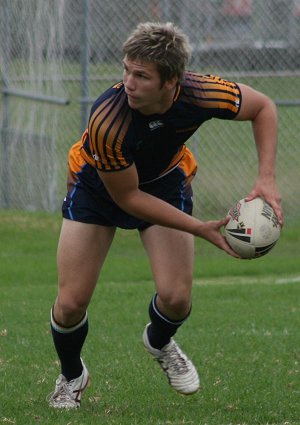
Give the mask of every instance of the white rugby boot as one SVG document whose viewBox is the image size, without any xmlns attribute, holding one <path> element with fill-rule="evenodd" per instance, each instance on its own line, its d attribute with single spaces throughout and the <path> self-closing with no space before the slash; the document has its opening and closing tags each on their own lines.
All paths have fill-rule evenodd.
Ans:
<svg viewBox="0 0 300 425">
<path fill-rule="evenodd" d="M 200 380 L 196 369 L 192 362 L 181 350 L 177 343 L 173 339 L 160 350 L 152 347 L 149 342 L 147 329 L 150 325 L 149 323 L 145 328 L 143 335 L 143 342 L 145 347 L 150 354 L 152 354 L 167 375 L 170 385 L 177 391 L 182 394 L 187 395 L 195 393 L 200 388 Z"/>
<path fill-rule="evenodd" d="M 48 402 L 51 407 L 61 409 L 70 409 L 79 408 L 81 403 L 81 397 L 83 392 L 89 384 L 89 374 L 87 369 L 84 363 L 82 361 L 83 369 L 82 373 L 79 377 L 67 382 L 65 376 L 60 374 L 56 382 L 55 390 L 46 398 Z"/>
</svg>

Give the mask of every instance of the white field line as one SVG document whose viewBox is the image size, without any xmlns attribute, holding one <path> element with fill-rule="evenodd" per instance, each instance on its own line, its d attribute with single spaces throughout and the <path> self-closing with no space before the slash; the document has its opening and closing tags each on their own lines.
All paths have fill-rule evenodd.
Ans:
<svg viewBox="0 0 300 425">
<path fill-rule="evenodd" d="M 300 282 L 300 276 L 294 276 L 296 277 L 287 278 L 289 277 L 285 278 L 277 279 L 278 280 L 274 283 L 280 284 L 284 284 L 291 283 Z"/>
<path fill-rule="evenodd" d="M 296 276 L 288 276 L 279 278 L 276 276 L 266 276 L 262 277 L 250 276 L 231 276 L 210 278 L 196 279 L 193 282 L 194 285 L 226 285 L 249 284 L 288 284 L 300 282 L 300 275 Z"/>
</svg>

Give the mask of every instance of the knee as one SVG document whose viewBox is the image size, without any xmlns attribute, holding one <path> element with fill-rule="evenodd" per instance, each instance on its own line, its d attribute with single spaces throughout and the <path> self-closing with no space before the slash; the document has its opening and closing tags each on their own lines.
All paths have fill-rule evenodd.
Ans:
<svg viewBox="0 0 300 425">
<path fill-rule="evenodd" d="M 68 327 L 72 326 L 80 321 L 84 315 L 87 309 L 87 305 L 79 300 L 69 297 L 58 296 L 54 306 L 53 313 L 54 317 L 57 322 L 63 326 Z"/>
<path fill-rule="evenodd" d="M 185 315 L 188 313 L 191 307 L 191 292 L 189 288 L 184 286 L 168 291 L 159 291 L 158 296 L 161 302 L 166 309 L 175 313 L 175 314 L 180 316 Z"/>
</svg>

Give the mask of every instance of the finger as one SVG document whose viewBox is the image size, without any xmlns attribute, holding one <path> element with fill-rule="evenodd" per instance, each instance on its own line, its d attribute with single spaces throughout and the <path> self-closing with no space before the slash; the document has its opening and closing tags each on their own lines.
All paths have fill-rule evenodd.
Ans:
<svg viewBox="0 0 300 425">
<path fill-rule="evenodd" d="M 272 208 L 274 212 L 281 227 L 283 226 L 284 222 L 284 217 L 282 209 L 280 204 L 280 200 L 279 202 L 276 200 L 271 199 L 269 200 L 266 199 L 266 201 Z"/>
<path fill-rule="evenodd" d="M 226 226 L 230 220 L 231 218 L 229 215 L 227 216 L 223 219 L 219 220 L 219 227 Z"/>
<path fill-rule="evenodd" d="M 251 201 L 257 197 L 258 195 L 256 193 L 252 193 L 251 191 L 251 193 L 247 195 L 244 199 L 245 199 L 245 202 L 247 202 Z"/>
<path fill-rule="evenodd" d="M 282 210 L 280 207 L 273 207 L 274 211 L 275 214 L 281 227 L 283 227 L 284 222 L 284 218 Z"/>
<path fill-rule="evenodd" d="M 238 259 L 241 259 L 242 257 L 230 248 L 228 249 L 226 249 L 225 252 L 231 256 Z"/>
<path fill-rule="evenodd" d="M 224 236 L 223 242 L 224 240 L 224 245 L 223 250 L 228 254 L 236 258 L 239 258 L 240 260 L 241 256 L 239 254 L 234 251 L 228 243 L 225 237 Z"/>
</svg>

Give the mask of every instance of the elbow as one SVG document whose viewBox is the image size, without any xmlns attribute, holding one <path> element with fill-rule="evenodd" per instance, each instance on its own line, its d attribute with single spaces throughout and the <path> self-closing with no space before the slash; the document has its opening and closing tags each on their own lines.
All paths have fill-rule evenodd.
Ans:
<svg viewBox="0 0 300 425">
<path fill-rule="evenodd" d="M 255 126 L 256 122 L 259 126 L 259 124 L 263 124 L 269 126 L 269 128 L 272 126 L 277 127 L 278 117 L 276 104 L 270 98 L 266 96 L 264 96 L 264 100 L 261 104 L 259 109 L 257 110 L 255 115 L 253 117 L 252 121 Z"/>
</svg>

